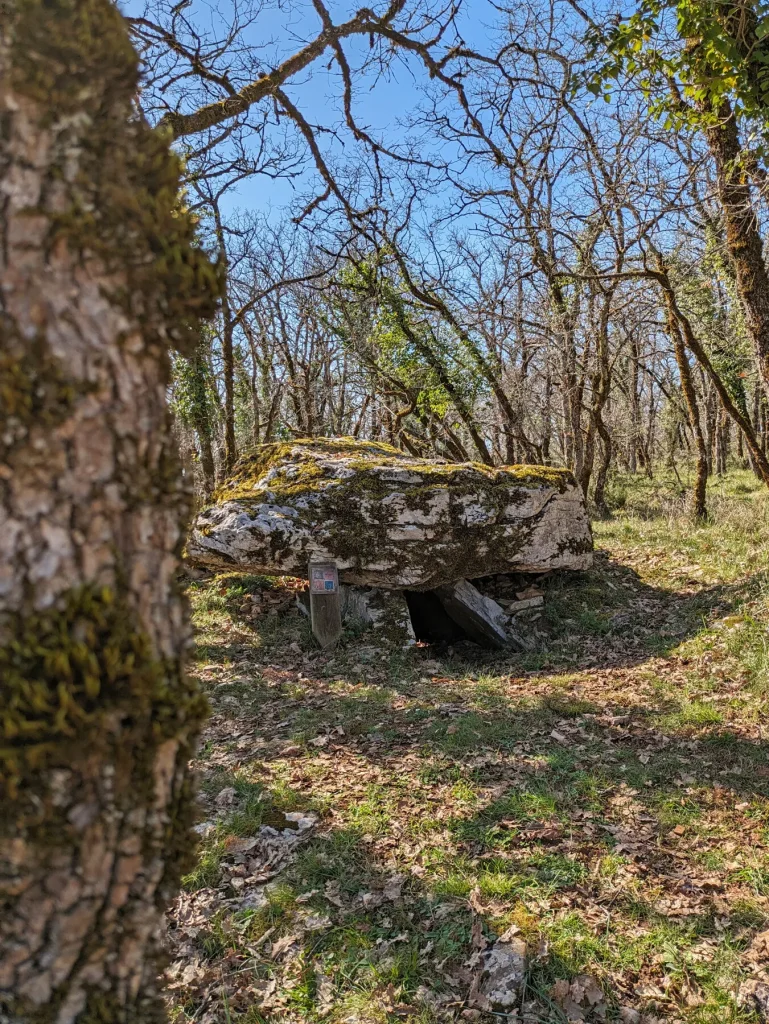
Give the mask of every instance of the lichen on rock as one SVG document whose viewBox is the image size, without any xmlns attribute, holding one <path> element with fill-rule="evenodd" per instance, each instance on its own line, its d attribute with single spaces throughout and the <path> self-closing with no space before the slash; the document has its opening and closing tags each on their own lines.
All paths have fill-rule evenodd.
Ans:
<svg viewBox="0 0 769 1024">
<path fill-rule="evenodd" d="M 489 467 L 474 463 L 455 464 L 413 458 L 384 443 L 344 438 L 319 438 L 259 446 L 240 460 L 231 478 L 217 492 L 213 504 L 199 513 L 186 548 L 190 560 L 213 567 L 239 566 L 270 574 L 305 575 L 309 559 L 335 561 L 344 583 L 392 588 L 430 589 L 460 579 L 512 571 L 542 572 L 552 568 L 587 568 L 592 560 L 592 535 L 583 496 L 568 470 L 536 466 Z"/>
<path fill-rule="evenodd" d="M 376 637 L 393 647 L 408 648 L 417 643 L 405 595 L 401 591 L 375 588 L 347 586 L 343 587 L 342 600 L 342 614 L 345 621 L 356 620 L 371 627 Z"/>
</svg>

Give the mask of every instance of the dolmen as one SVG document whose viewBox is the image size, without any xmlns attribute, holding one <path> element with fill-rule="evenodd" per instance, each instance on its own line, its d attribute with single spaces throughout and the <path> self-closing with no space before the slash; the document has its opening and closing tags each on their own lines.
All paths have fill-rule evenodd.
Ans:
<svg viewBox="0 0 769 1024">
<path fill-rule="evenodd" d="M 502 607 L 479 592 L 469 580 L 505 573 L 541 574 L 556 569 L 586 570 L 592 563 L 593 539 L 584 498 L 571 473 L 565 469 L 528 465 L 492 467 L 476 463 L 456 463 L 415 458 L 387 444 L 348 438 L 314 438 L 256 446 L 238 462 L 233 474 L 216 493 L 212 504 L 197 513 L 187 545 L 187 558 L 201 567 L 307 578 L 309 564 L 335 565 L 348 615 L 365 619 L 405 643 L 414 642 L 412 619 L 445 615 L 469 638 L 490 647 L 525 647 Z"/>
</svg>

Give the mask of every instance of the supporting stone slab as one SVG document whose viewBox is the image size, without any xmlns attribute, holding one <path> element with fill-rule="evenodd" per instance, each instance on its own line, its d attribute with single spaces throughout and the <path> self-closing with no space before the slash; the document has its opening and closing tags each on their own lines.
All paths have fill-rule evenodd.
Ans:
<svg viewBox="0 0 769 1024">
<path fill-rule="evenodd" d="M 499 650 L 509 648 L 520 651 L 526 650 L 528 646 L 524 640 L 514 632 L 509 623 L 509 618 L 499 604 L 492 599 L 483 595 L 467 580 L 462 580 L 456 583 L 448 584 L 435 589 L 448 615 L 457 623 L 470 639 L 481 646 Z"/>
<path fill-rule="evenodd" d="M 409 647 L 415 644 L 416 640 L 407 602 L 403 591 L 387 590 L 373 588 L 364 598 L 368 616 L 364 621 L 369 621 L 374 629 L 391 645 L 403 647 Z M 366 588 L 347 588 L 357 592 Z"/>
<path fill-rule="evenodd" d="M 383 589 L 340 585 L 339 591 L 341 616 L 344 623 L 356 621 L 370 625 L 389 646 L 409 647 L 415 645 L 416 640 L 404 591 L 391 591 Z M 309 592 L 300 592 L 297 596 L 297 605 L 304 614 L 309 615 Z"/>
</svg>

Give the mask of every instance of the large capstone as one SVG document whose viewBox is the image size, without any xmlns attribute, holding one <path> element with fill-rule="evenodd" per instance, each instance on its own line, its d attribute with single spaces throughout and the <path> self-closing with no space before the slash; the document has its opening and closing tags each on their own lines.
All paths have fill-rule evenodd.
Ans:
<svg viewBox="0 0 769 1024">
<path fill-rule="evenodd" d="M 591 565 L 593 545 L 590 524 L 581 490 L 567 470 L 527 465 L 494 468 L 474 463 L 457 464 L 413 458 L 388 445 L 346 438 L 321 438 L 259 446 L 238 462 L 234 475 L 217 492 L 214 503 L 197 514 L 186 552 L 192 561 L 214 568 L 240 568 L 260 574 L 306 576 L 309 561 L 336 563 L 341 581 L 358 586 L 426 590 L 465 579 L 513 571 L 537 573 L 559 568 L 584 569 Z"/>
</svg>

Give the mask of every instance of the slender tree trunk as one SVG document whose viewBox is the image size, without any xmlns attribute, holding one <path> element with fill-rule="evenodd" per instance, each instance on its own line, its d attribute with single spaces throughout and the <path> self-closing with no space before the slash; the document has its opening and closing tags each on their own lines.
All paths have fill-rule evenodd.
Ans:
<svg viewBox="0 0 769 1024">
<path fill-rule="evenodd" d="M 371 396 L 367 394 L 364 398 L 356 421 L 352 429 L 352 437 L 358 438 L 364 421 L 366 412 L 370 401 L 371 401 Z"/>
<path fill-rule="evenodd" d="M 197 432 L 200 449 L 200 463 L 203 480 L 204 495 L 208 496 L 212 493 L 215 487 L 216 477 L 216 470 L 211 439 L 210 428 L 210 424 L 201 424 L 200 428 Z"/>
<path fill-rule="evenodd" d="M 185 676 L 182 662 L 190 632 L 175 579 L 187 512 L 166 400 L 169 342 L 197 339 L 197 314 L 213 314 L 216 274 L 194 241 L 193 224 L 175 201 L 180 170 L 162 137 L 150 131 L 131 107 L 138 85 L 136 60 L 121 18 L 109 0 L 6 0 L 0 18 L 0 109 L 3 128 L 0 221 L 0 829 L 0 1020 L 54 1024 L 97 1021 L 124 1024 L 161 1020 L 157 953 L 162 911 L 190 857 L 192 806 L 188 762 L 202 713 L 201 700 Z"/>
<path fill-rule="evenodd" d="M 223 471 L 225 476 L 229 475 L 232 470 L 237 458 L 237 451 L 235 431 L 235 371 L 233 333 L 229 307 L 225 299 L 222 304 L 223 325 L 222 334 L 222 344 L 224 387 L 225 396 L 224 403 L 224 464 Z"/>
<path fill-rule="evenodd" d="M 668 327 L 679 372 L 682 393 L 684 397 L 690 426 L 695 440 L 697 456 L 696 467 L 696 478 L 692 498 L 692 511 L 695 519 L 702 520 L 706 518 L 706 490 L 708 474 L 708 463 L 706 443 L 702 432 L 695 389 L 680 327 L 669 293 L 665 290 L 664 295 L 668 317 Z"/>
<path fill-rule="evenodd" d="M 608 428 L 603 419 L 603 410 L 609 399 L 611 384 L 610 351 L 609 346 L 609 327 L 615 287 L 611 287 L 605 291 L 602 297 L 597 333 L 596 354 L 596 368 L 592 378 L 592 397 L 590 409 L 590 421 L 586 440 L 581 482 L 583 493 L 587 496 L 595 459 L 595 436 L 601 439 L 602 456 L 594 493 L 594 502 L 599 512 L 603 515 L 609 514 L 605 499 L 605 485 L 612 453 L 612 439 Z"/>
<path fill-rule="evenodd" d="M 564 451 L 566 463 L 579 480 L 582 476 L 584 457 L 584 447 L 581 422 L 583 385 L 578 375 L 576 345 L 574 337 L 574 325 L 564 308 L 563 317 L 567 318 L 562 334 L 562 408 L 564 427 Z"/>
<path fill-rule="evenodd" d="M 202 394 L 197 395 L 192 408 L 192 425 L 197 436 L 200 455 L 200 468 L 203 481 L 204 496 L 208 497 L 214 491 L 216 480 L 216 469 L 212 443 L 211 402 L 207 400 L 207 387 L 208 369 L 206 355 L 199 346 L 189 359 L 196 379 L 196 387 Z"/>
<path fill-rule="evenodd" d="M 722 408 L 719 415 L 718 433 L 717 472 L 719 476 L 725 476 L 728 470 L 728 465 L 730 442 L 730 420 Z"/>
<path fill-rule="evenodd" d="M 741 431 L 751 455 L 757 473 L 764 483 L 769 487 L 769 463 L 765 451 L 757 438 L 749 419 L 736 405 L 696 335 L 690 321 L 677 304 L 674 290 L 667 272 L 663 269 L 656 277 L 662 287 L 667 307 L 672 311 L 682 330 L 687 346 L 711 382 L 725 411 L 736 424 Z"/>
<path fill-rule="evenodd" d="M 657 403 L 655 399 L 653 381 L 650 384 L 650 396 L 648 406 L 648 412 L 645 435 L 642 444 L 644 456 L 644 464 L 646 476 L 650 480 L 654 478 L 654 463 L 653 454 L 655 450 L 657 430 Z"/>
<path fill-rule="evenodd" d="M 637 342 L 634 334 L 631 344 L 630 369 L 630 434 L 628 446 L 628 470 L 633 474 L 637 473 L 638 463 L 638 455 L 640 435 L 640 406 L 638 390 L 639 380 L 639 370 L 637 352 Z"/>
<path fill-rule="evenodd" d="M 231 472 L 237 458 L 235 427 L 235 371 L 234 348 L 234 329 L 232 312 L 229 299 L 227 276 L 225 270 L 225 281 L 221 303 L 222 321 L 222 349 L 224 392 L 224 459 L 223 474 L 227 477 Z M 225 235 L 218 204 L 215 200 L 212 205 L 219 256 L 222 266 L 226 267 L 227 253 Z"/>
<path fill-rule="evenodd" d="M 756 386 L 754 391 L 753 400 L 753 419 L 752 423 L 753 427 L 760 444 L 761 436 L 760 407 L 761 390 L 759 386 Z"/>
<path fill-rule="evenodd" d="M 727 248 L 735 270 L 737 290 L 743 307 L 746 327 L 752 341 L 759 371 L 765 392 L 769 393 L 769 275 L 763 256 L 762 239 L 752 198 L 749 174 L 743 165 L 741 148 L 736 120 L 729 104 L 725 101 L 718 112 L 718 123 L 707 129 L 707 141 L 715 162 L 719 197 L 724 216 Z"/>
<path fill-rule="evenodd" d="M 594 500 L 597 508 L 605 515 L 609 515 L 609 509 L 606 501 L 605 492 L 613 454 L 613 443 L 607 427 L 603 424 L 605 435 L 601 432 L 601 458 L 596 476 L 596 480 L 594 492 Z"/>
<path fill-rule="evenodd" d="M 717 435 L 717 429 L 718 409 L 715 392 L 712 387 L 705 390 L 705 417 L 706 423 L 705 434 L 705 438 L 708 466 L 708 475 L 712 475 L 715 470 Z"/>
<path fill-rule="evenodd" d="M 553 417 L 552 410 L 552 398 L 553 388 L 552 377 L 549 364 L 548 364 L 545 375 L 543 403 L 542 420 L 541 459 L 543 464 L 548 465 L 550 461 L 550 450 L 552 438 L 552 431 L 553 427 L 552 422 Z"/>
</svg>

